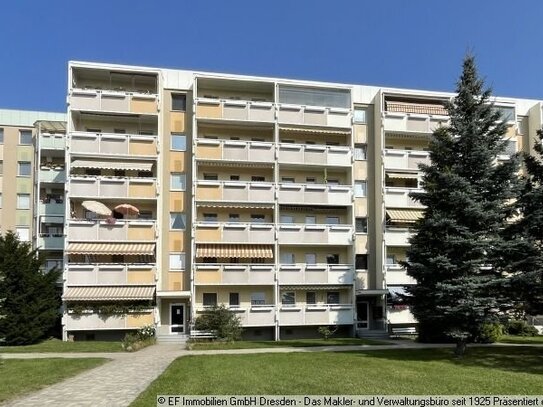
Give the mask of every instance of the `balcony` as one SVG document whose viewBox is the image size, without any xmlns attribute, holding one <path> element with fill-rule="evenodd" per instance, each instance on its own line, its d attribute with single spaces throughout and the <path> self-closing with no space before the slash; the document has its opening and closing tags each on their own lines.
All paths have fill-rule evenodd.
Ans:
<svg viewBox="0 0 543 407">
<path fill-rule="evenodd" d="M 230 307 L 230 309 L 234 314 L 240 318 L 242 326 L 246 327 L 251 326 L 266 326 L 275 325 L 275 306 L 272 304 L 268 304 L 264 305 L 253 305 L 249 307 Z M 201 314 L 207 310 L 203 307 L 196 308 L 196 314 Z"/>
<path fill-rule="evenodd" d="M 153 94 L 118 91 L 108 91 L 85 89 L 73 89 L 69 97 L 69 102 L 71 110 L 92 111 L 100 111 L 145 114 L 158 114 L 158 95 Z"/>
<path fill-rule="evenodd" d="M 413 324 L 417 322 L 413 315 L 407 306 L 407 308 L 401 307 L 403 308 L 396 309 L 393 307 L 387 307 L 387 316 L 388 324 Z"/>
<path fill-rule="evenodd" d="M 273 183 L 265 182 L 251 182 L 229 181 L 196 181 L 196 188 L 195 195 L 197 201 L 214 201 L 262 203 L 269 203 L 274 201 L 275 195 L 275 187 Z"/>
<path fill-rule="evenodd" d="M 199 243 L 225 242 L 230 243 L 273 243 L 275 239 L 275 229 L 273 224 L 259 223 L 224 223 L 198 222 L 194 224 L 195 230 L 195 240 Z"/>
<path fill-rule="evenodd" d="M 116 177 L 86 176 L 71 176 L 69 182 L 70 193 L 71 197 L 80 197 L 118 198 L 128 198 L 151 199 L 155 199 L 157 194 L 156 179 L 152 178 L 138 178 Z"/>
<path fill-rule="evenodd" d="M 413 151 L 389 149 L 384 150 L 384 164 L 386 169 L 418 170 L 418 164 L 430 164 L 429 152 L 423 151 Z"/>
<path fill-rule="evenodd" d="M 238 121 L 274 122 L 275 118 L 275 107 L 273 103 L 269 102 L 258 102 L 238 100 L 211 99 L 209 98 L 198 98 L 195 100 L 196 106 L 196 115 L 197 119 L 220 119 Z"/>
<path fill-rule="evenodd" d="M 41 134 L 39 138 L 39 145 L 41 150 L 65 150 L 66 146 L 66 138 L 64 134 Z"/>
<path fill-rule="evenodd" d="M 387 227 L 384 235 L 385 237 L 385 246 L 391 246 L 402 247 L 409 246 L 408 240 L 413 234 L 406 228 L 399 228 Z"/>
<path fill-rule="evenodd" d="M 352 153 L 350 148 L 345 146 L 308 145 L 304 144 L 299 144 L 281 143 L 279 146 L 279 162 L 282 164 L 292 164 L 315 165 L 350 167 L 352 164 Z"/>
<path fill-rule="evenodd" d="M 57 235 L 39 234 L 37 245 L 42 250 L 64 250 L 64 241 L 65 239 L 63 235 Z"/>
<path fill-rule="evenodd" d="M 279 284 L 283 285 L 304 284 L 353 284 L 353 267 L 350 265 L 339 265 L 321 264 L 309 265 L 305 264 L 281 264 L 279 270 Z"/>
<path fill-rule="evenodd" d="M 412 285 L 417 283 L 415 279 L 407 275 L 405 268 L 398 264 L 386 264 L 386 285 Z"/>
<path fill-rule="evenodd" d="M 271 264 L 196 264 L 194 277 L 196 285 L 242 285 L 246 284 L 255 285 L 265 285 L 274 284 L 275 280 L 275 266 Z"/>
<path fill-rule="evenodd" d="M 340 245 L 351 245 L 353 241 L 353 229 L 351 225 L 337 225 L 315 224 L 279 224 L 278 239 L 280 244 L 314 244 L 319 245 L 323 244 Z"/>
<path fill-rule="evenodd" d="M 120 155 L 146 157 L 155 157 L 157 154 L 157 136 L 149 136 L 126 134 L 114 134 L 100 133 L 100 134 L 85 132 L 74 132 L 70 134 L 69 146 L 72 154 Z"/>
<path fill-rule="evenodd" d="M 279 204 L 308 204 L 341 205 L 346 206 L 352 204 L 352 187 L 348 185 L 306 184 L 284 183 L 279 184 Z"/>
<path fill-rule="evenodd" d="M 197 144 L 196 151 L 196 159 L 236 161 L 245 162 L 274 162 L 275 154 L 274 143 L 268 142 L 239 141 L 204 139 L 195 140 Z"/>
<path fill-rule="evenodd" d="M 40 182 L 45 183 L 66 183 L 66 172 L 64 168 L 59 167 L 57 168 L 40 168 Z"/>
<path fill-rule="evenodd" d="M 424 190 L 418 189 L 409 188 L 391 187 L 385 187 L 385 206 L 392 208 L 411 207 L 422 208 L 423 206 L 412 198 L 408 195 L 412 192 L 421 192 Z"/>
<path fill-rule="evenodd" d="M 413 134 L 431 134 L 436 128 L 447 125 L 448 120 L 447 116 L 418 114 L 397 112 L 385 112 L 383 120 L 384 128 L 386 132 Z"/>
<path fill-rule="evenodd" d="M 48 203 L 40 202 L 39 207 L 39 214 L 42 215 L 49 215 L 64 216 L 65 214 L 65 203 L 58 203 L 53 201 Z"/>
<path fill-rule="evenodd" d="M 155 221 L 149 220 L 118 220 L 113 224 L 103 221 L 68 220 L 68 239 L 71 241 L 154 241 L 156 237 L 156 228 Z"/>
<path fill-rule="evenodd" d="M 102 330 L 117 329 L 121 330 L 128 329 L 136 329 L 154 323 L 154 314 L 151 310 L 150 312 L 136 313 L 120 316 L 111 316 L 93 313 L 78 315 L 69 313 L 64 315 L 63 320 L 66 330 L 70 331 L 83 330 Z"/>
<path fill-rule="evenodd" d="M 66 283 L 69 285 L 138 285 L 136 284 L 147 285 L 154 284 L 156 275 L 156 266 L 152 264 L 69 264 L 66 273 Z"/>
<path fill-rule="evenodd" d="M 281 326 L 318 325 L 349 325 L 353 324 L 354 318 L 354 307 L 350 304 L 321 304 L 323 305 L 289 306 L 281 306 L 279 313 L 279 323 Z"/>
<path fill-rule="evenodd" d="M 351 127 L 351 117 L 349 109 L 319 107 L 315 107 L 281 104 L 278 108 L 278 123 L 285 124 L 309 125 L 318 126 L 341 127 Z"/>
</svg>

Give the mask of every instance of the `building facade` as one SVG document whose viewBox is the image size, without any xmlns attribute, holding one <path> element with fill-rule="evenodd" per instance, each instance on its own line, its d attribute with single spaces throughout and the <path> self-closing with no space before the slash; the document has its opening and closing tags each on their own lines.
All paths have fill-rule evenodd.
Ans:
<svg viewBox="0 0 543 407">
<path fill-rule="evenodd" d="M 414 282 L 399 263 L 404 260 L 411 226 L 421 215 L 422 208 L 408 196 L 420 187 L 419 163 L 428 162 L 427 144 L 433 129 L 449 121 L 443 103 L 454 95 L 445 93 L 103 64 L 70 62 L 68 77 L 68 109 L 65 119 L 37 119 L 33 127 L 36 148 L 29 153 L 32 222 L 28 222 L 36 246 L 47 253 L 48 266 L 63 266 L 63 327 L 65 339 L 87 340 L 115 338 L 144 325 L 155 324 L 160 340 L 185 338 L 195 318 L 213 305 L 224 304 L 240 317 L 246 338 L 283 339 L 315 336 L 319 326 L 335 326 L 346 335 L 384 335 L 390 325 L 410 325 L 416 322 L 398 295 Z M 501 160 L 516 152 L 533 150 L 535 133 L 542 123 L 542 109 L 540 101 L 497 98 L 496 105 L 508 122 L 508 148 Z M 3 231 L 23 226 L 2 223 Z"/>
</svg>

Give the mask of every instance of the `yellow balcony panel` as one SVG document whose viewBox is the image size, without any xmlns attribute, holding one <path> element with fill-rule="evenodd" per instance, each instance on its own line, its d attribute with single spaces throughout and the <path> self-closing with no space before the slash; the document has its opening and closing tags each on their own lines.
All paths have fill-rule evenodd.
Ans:
<svg viewBox="0 0 543 407">
<path fill-rule="evenodd" d="M 153 198 L 156 197 L 155 183 L 131 182 L 129 186 L 129 190 L 128 193 L 129 197 Z"/>
<path fill-rule="evenodd" d="M 155 240 L 155 229 L 153 224 L 128 224 L 128 235 L 127 233 L 128 240 Z"/>
<path fill-rule="evenodd" d="M 222 159 L 222 149 L 220 144 L 203 144 L 199 143 L 196 149 L 196 158 L 215 159 Z"/>
<path fill-rule="evenodd" d="M 145 326 L 145 325 L 149 325 L 154 323 L 154 317 L 152 312 L 148 313 L 134 314 L 129 314 L 127 317 L 126 324 L 127 328 L 139 328 Z"/>
<path fill-rule="evenodd" d="M 131 139 L 129 143 L 129 151 L 130 155 L 157 155 L 157 149 L 156 140 L 152 139 Z"/>
<path fill-rule="evenodd" d="M 218 267 L 217 269 L 202 270 L 198 270 L 195 274 L 195 283 L 204 285 L 207 284 L 221 284 L 221 273 Z"/>
<path fill-rule="evenodd" d="M 127 284 L 153 284 L 155 279 L 153 271 L 151 268 L 148 270 L 139 269 L 137 270 L 131 270 L 127 272 Z"/>
<path fill-rule="evenodd" d="M 196 116 L 199 118 L 222 118 L 222 108 L 220 104 L 201 102 L 199 102 L 196 108 Z"/>
<path fill-rule="evenodd" d="M 152 98 L 146 97 L 133 96 L 131 100 L 130 107 L 130 111 L 134 113 L 157 113 L 158 109 L 157 108 L 157 103 L 155 98 L 153 96 Z"/>
<path fill-rule="evenodd" d="M 185 114 L 183 113 L 174 112 L 170 113 L 170 131 L 176 133 L 180 133 L 184 132 L 186 127 L 185 122 Z"/>
<path fill-rule="evenodd" d="M 198 185 L 196 191 L 196 199 L 201 200 L 221 200 L 221 190 L 220 185 Z"/>
<path fill-rule="evenodd" d="M 168 283 L 167 290 L 170 291 L 183 291 L 184 289 L 184 284 L 183 279 L 184 273 L 182 272 L 169 272 L 168 275 L 167 279 Z"/>
<path fill-rule="evenodd" d="M 221 241 L 221 229 L 218 227 L 199 227 L 196 231 L 196 241 L 209 242 L 217 242 Z"/>
</svg>

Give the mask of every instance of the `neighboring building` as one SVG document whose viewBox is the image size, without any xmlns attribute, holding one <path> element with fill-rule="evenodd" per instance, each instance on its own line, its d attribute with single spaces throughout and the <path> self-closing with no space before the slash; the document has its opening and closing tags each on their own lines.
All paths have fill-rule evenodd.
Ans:
<svg viewBox="0 0 543 407">
<path fill-rule="evenodd" d="M 78 62 L 69 63 L 68 113 L 66 118 L 41 118 L 35 125 L 39 149 L 28 159 L 41 164 L 29 177 L 35 176 L 35 233 L 36 246 L 47 252 L 50 266 L 64 264 L 64 339 L 112 339 L 146 324 L 156 324 L 160 339 L 181 338 L 190 330 L 191 321 L 213 304 L 227 304 L 241 319 L 246 338 L 283 339 L 316 335 L 318 326 L 336 325 L 346 334 L 383 335 L 389 324 L 408 325 L 416 322 L 398 297 L 408 284 L 416 284 L 398 263 L 405 258 L 410 225 L 421 215 L 421 208 L 408 195 L 420 186 L 418 163 L 428 161 L 427 145 L 432 129 L 448 121 L 443 102 L 453 94 L 410 90 Z M 535 131 L 542 125 L 542 107 L 539 101 L 497 98 L 497 107 L 503 111 L 509 123 L 507 155 L 533 149 Z M 100 216 L 100 204 L 118 211 L 113 215 Z M 123 311 L 123 317 L 104 317 L 107 310 Z M 20 228 L 26 223 L 3 226 L 3 230 Z"/>
</svg>

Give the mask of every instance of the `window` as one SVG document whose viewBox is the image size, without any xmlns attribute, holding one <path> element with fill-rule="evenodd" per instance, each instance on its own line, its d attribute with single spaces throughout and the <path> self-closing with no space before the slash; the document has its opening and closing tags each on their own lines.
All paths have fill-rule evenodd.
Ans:
<svg viewBox="0 0 543 407">
<path fill-rule="evenodd" d="M 295 178 L 293 177 L 282 177 L 281 180 L 281 182 L 286 183 L 295 183 Z"/>
<path fill-rule="evenodd" d="M 217 304 L 217 293 L 203 293 L 203 305 L 209 307 L 216 306 Z"/>
<path fill-rule="evenodd" d="M 229 214 L 229 222 L 239 222 L 240 220 L 240 215 L 238 214 Z"/>
<path fill-rule="evenodd" d="M 316 304 L 316 293 L 312 291 L 308 291 L 307 293 L 306 291 L 306 303 L 309 304 Z"/>
<path fill-rule="evenodd" d="M 316 263 L 316 258 L 317 258 L 315 253 L 306 253 L 305 256 L 305 261 L 307 265 L 315 265 Z"/>
<path fill-rule="evenodd" d="M 18 175 L 21 176 L 30 176 L 31 174 L 31 164 L 30 162 L 20 161 L 18 163 Z"/>
<path fill-rule="evenodd" d="M 217 181 L 218 179 L 218 174 L 214 173 L 204 173 L 204 180 Z"/>
<path fill-rule="evenodd" d="M 0 144 L 3 144 L 4 142 L 4 129 L 2 128 L 0 128 Z"/>
<path fill-rule="evenodd" d="M 265 293 L 260 292 L 256 292 L 251 294 L 251 305 L 262 305 L 266 304 Z"/>
<path fill-rule="evenodd" d="M 366 181 L 355 181 L 355 187 L 354 191 L 355 193 L 355 197 L 366 197 L 367 189 L 367 185 Z"/>
<path fill-rule="evenodd" d="M 265 223 L 265 215 L 261 214 L 251 214 L 251 222 L 258 223 Z"/>
<path fill-rule="evenodd" d="M 327 260 L 327 264 L 339 264 L 339 254 L 327 254 L 326 258 Z"/>
<path fill-rule="evenodd" d="M 281 295 L 281 301 L 282 305 L 295 305 L 295 293 L 290 291 L 288 292 L 282 292 Z"/>
<path fill-rule="evenodd" d="M 186 175 L 183 173 L 171 173 L 170 186 L 170 190 L 175 190 L 184 191 L 186 187 Z"/>
<path fill-rule="evenodd" d="M 205 213 L 204 212 L 203 217 L 204 222 L 217 222 L 217 214 L 215 213 Z"/>
<path fill-rule="evenodd" d="M 502 106 L 495 106 L 494 109 L 501 113 L 501 120 L 508 122 L 516 120 L 515 119 L 515 109 L 514 107 Z"/>
<path fill-rule="evenodd" d="M 176 133 L 172 133 L 171 136 L 171 150 L 178 151 L 186 151 L 186 136 L 182 134 Z"/>
<path fill-rule="evenodd" d="M 280 103 L 301 105 L 334 107 L 347 109 L 350 108 L 351 104 L 350 90 L 346 89 L 313 88 L 296 86 L 280 85 L 278 98 Z"/>
<path fill-rule="evenodd" d="M 306 177 L 306 183 L 311 184 L 317 183 L 316 182 L 316 178 L 314 177 Z"/>
<path fill-rule="evenodd" d="M 124 170 L 114 170 L 114 176 L 117 177 L 125 177 L 126 175 L 126 171 Z"/>
<path fill-rule="evenodd" d="M 170 253 L 169 256 L 169 266 L 170 270 L 184 270 L 185 266 L 185 254 L 183 253 Z"/>
<path fill-rule="evenodd" d="M 22 145 L 32 145 L 32 131 L 30 130 L 20 130 L 19 136 L 19 144 Z"/>
<path fill-rule="evenodd" d="M 355 220 L 355 232 L 358 233 L 367 233 L 368 230 L 367 225 L 367 218 L 365 217 L 357 217 Z"/>
<path fill-rule="evenodd" d="M 240 180 L 240 176 L 238 175 L 230 175 L 230 180 L 233 181 L 238 181 Z"/>
<path fill-rule="evenodd" d="M 281 215 L 280 218 L 280 223 L 294 223 L 294 217 L 291 215 Z"/>
<path fill-rule="evenodd" d="M 178 212 L 170 212 L 170 229 L 173 230 L 184 230 L 186 225 L 186 218 L 184 213 Z"/>
<path fill-rule="evenodd" d="M 30 240 L 30 238 L 29 227 L 16 227 L 16 233 L 21 241 L 25 241 L 26 242 Z"/>
<path fill-rule="evenodd" d="M 389 265 L 395 265 L 396 263 L 396 259 L 394 254 L 387 254 L 386 257 L 386 264 Z"/>
<path fill-rule="evenodd" d="M 295 257 L 294 253 L 287 252 L 283 252 L 280 257 L 282 265 L 283 264 L 295 264 Z"/>
<path fill-rule="evenodd" d="M 265 177 L 261 176 L 252 176 L 251 179 L 251 181 L 256 182 L 263 182 L 265 181 Z"/>
<path fill-rule="evenodd" d="M 186 95 L 182 94 L 178 94 L 172 93 L 171 98 L 172 96 L 172 103 L 171 110 L 174 111 L 186 111 Z"/>
<path fill-rule="evenodd" d="M 120 255 L 116 254 L 114 255 L 112 255 L 111 258 L 112 263 L 124 263 L 124 255 Z"/>
<path fill-rule="evenodd" d="M 368 255 L 366 254 L 356 254 L 355 259 L 355 268 L 358 270 L 367 270 L 368 268 Z"/>
<path fill-rule="evenodd" d="M 99 169 L 86 169 L 85 171 L 85 175 L 100 176 L 101 174 L 101 170 Z"/>
<path fill-rule="evenodd" d="M 153 220 L 153 216 L 152 211 L 147 211 L 144 210 L 140 211 L 138 218 L 141 219 Z"/>
<path fill-rule="evenodd" d="M 4 174 L 3 173 L 3 161 L 0 160 L 0 175 Z"/>
<path fill-rule="evenodd" d="M 328 292 L 327 293 L 327 304 L 339 304 L 340 302 L 340 296 L 339 291 L 330 291 Z"/>
<path fill-rule="evenodd" d="M 312 215 L 307 215 L 305 218 L 305 224 L 316 224 L 316 216 Z"/>
<path fill-rule="evenodd" d="M 340 221 L 339 217 L 335 216 L 327 216 L 326 219 L 326 224 L 331 225 L 336 225 L 340 223 Z"/>
<path fill-rule="evenodd" d="M 367 158 L 367 148 L 365 144 L 355 144 L 354 155 L 354 159 L 357 160 L 366 160 Z"/>
<path fill-rule="evenodd" d="M 237 307 L 240 305 L 239 294 L 240 293 L 229 293 L 229 306 L 232 307 Z"/>
<path fill-rule="evenodd" d="M 30 209 L 30 194 L 17 194 L 17 209 Z"/>
<path fill-rule="evenodd" d="M 504 154 L 511 156 L 515 154 L 517 151 L 517 144 L 516 140 L 508 140 L 503 153 Z"/>
<path fill-rule="evenodd" d="M 102 131 L 101 129 L 95 128 L 86 128 L 86 132 L 93 133 L 101 133 Z"/>
<path fill-rule="evenodd" d="M 358 108 L 354 110 L 354 115 L 353 120 L 354 118 L 354 123 L 361 124 L 366 124 L 367 122 L 367 113 L 366 109 L 362 109 Z"/>
<path fill-rule="evenodd" d="M 240 139 L 240 137 L 235 136 L 231 136 L 230 139 L 230 140 L 235 141 L 241 140 Z"/>
<path fill-rule="evenodd" d="M 2 195 L 0 192 L 0 208 L 2 208 Z"/>
<path fill-rule="evenodd" d="M 126 134 L 126 129 L 116 128 L 114 128 L 114 133 L 117 134 Z"/>
<path fill-rule="evenodd" d="M 335 179 L 328 179 L 326 183 L 329 185 L 339 185 L 339 180 Z"/>
</svg>

